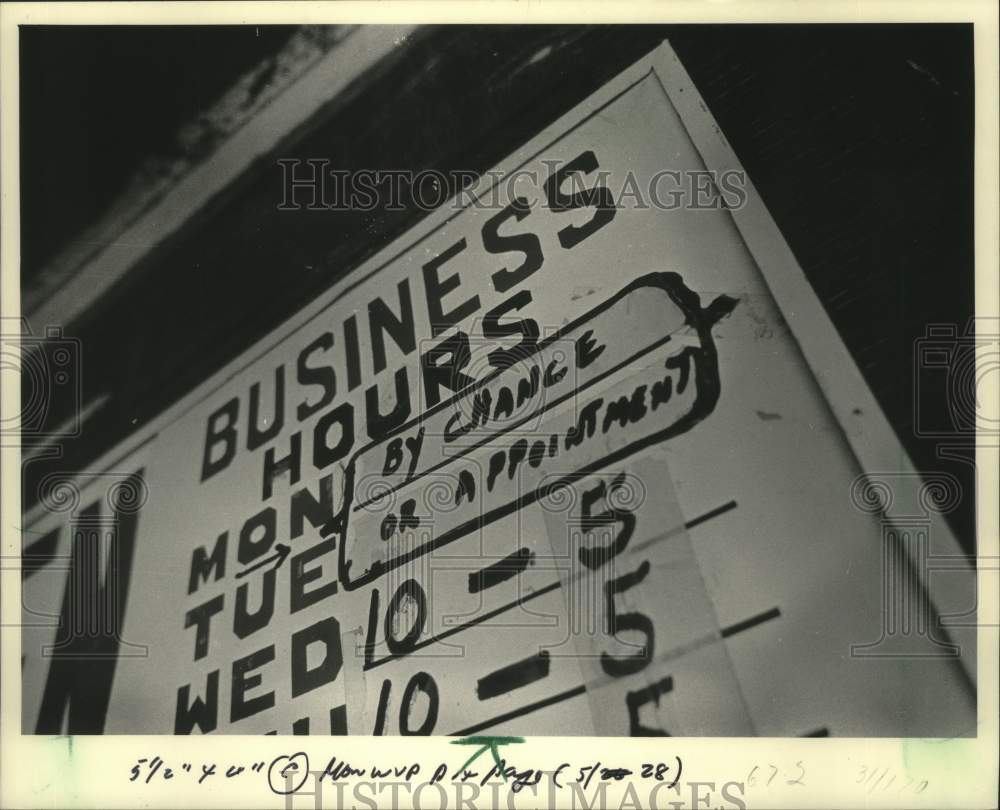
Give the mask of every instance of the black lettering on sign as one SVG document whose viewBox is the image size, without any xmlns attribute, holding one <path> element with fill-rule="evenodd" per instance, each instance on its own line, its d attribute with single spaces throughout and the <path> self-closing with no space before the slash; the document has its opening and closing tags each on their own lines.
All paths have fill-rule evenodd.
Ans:
<svg viewBox="0 0 1000 810">
<path fill-rule="evenodd" d="M 622 396 L 608 403 L 607 409 L 602 424 L 602 433 L 606 434 L 611 426 L 617 422 L 619 427 L 625 427 L 629 424 L 633 424 L 640 421 L 646 414 L 645 396 L 647 385 L 640 385 L 635 388 L 630 396 Z"/>
<path fill-rule="evenodd" d="M 354 411 L 352 403 L 345 402 L 330 411 L 318 420 L 314 429 L 313 442 L 313 463 L 316 470 L 321 470 L 345 457 L 352 449 L 354 442 Z M 337 444 L 330 444 L 331 433 L 334 427 L 339 427 Z"/>
<path fill-rule="evenodd" d="M 225 576 L 225 564 L 228 540 L 228 532 L 223 532 L 218 537 L 211 554 L 207 555 L 204 546 L 196 548 L 193 553 L 189 579 L 188 594 L 192 594 L 196 592 L 200 584 L 207 583 L 210 576 L 214 571 L 214 582 L 219 580 Z"/>
<path fill-rule="evenodd" d="M 333 617 L 327 617 L 304 629 L 293 634 L 291 641 L 292 687 L 292 698 L 297 697 L 335 680 L 342 667 L 343 661 L 339 622 Z M 315 644 L 323 644 L 324 652 L 322 661 L 311 669 L 308 664 L 308 648 Z"/>
<path fill-rule="evenodd" d="M 477 593 L 495 586 L 516 576 L 533 564 L 535 559 L 535 553 L 528 548 L 523 547 L 504 558 L 468 575 L 468 587 L 469 593 Z"/>
<path fill-rule="evenodd" d="M 347 720 L 347 709 L 346 705 L 341 705 L 330 710 L 330 735 L 348 735 Z"/>
<path fill-rule="evenodd" d="M 376 644 L 376 629 L 378 625 L 380 598 L 380 593 L 378 588 L 373 588 L 371 593 L 369 613 L 365 645 L 364 646 L 364 657 L 363 668 L 366 672 L 371 666 L 373 661 Z"/>
<path fill-rule="evenodd" d="M 404 654 L 413 650 L 423 631 L 427 615 L 427 599 L 424 590 L 414 578 L 403 583 L 394 594 L 387 608 L 384 625 L 384 634 L 389 651 L 393 654 Z M 394 629 L 403 613 L 409 613 L 411 605 L 415 611 L 416 615 L 405 635 L 401 638 L 396 637 Z"/>
<path fill-rule="evenodd" d="M 256 697 L 248 698 L 246 693 L 262 684 L 262 675 L 253 671 L 273 661 L 275 657 L 275 648 L 273 644 L 235 661 L 232 665 L 232 676 L 230 722 L 234 723 L 265 710 L 273 707 L 275 702 L 274 692 L 270 691 Z"/>
<path fill-rule="evenodd" d="M 423 354 L 421 359 L 423 372 L 424 392 L 424 406 L 428 408 L 435 406 L 441 401 L 441 387 L 455 393 L 475 383 L 474 378 L 460 371 L 471 363 L 471 355 L 468 335 L 461 331 L 457 332 Z"/>
<path fill-rule="evenodd" d="M 462 283 L 457 272 L 444 279 L 440 278 L 438 271 L 443 265 L 466 249 L 467 243 L 464 237 L 422 267 L 432 337 L 436 337 L 478 310 L 480 306 L 480 299 L 475 294 L 445 313 L 443 300 L 446 295 L 456 290 Z"/>
<path fill-rule="evenodd" d="M 416 337 L 415 324 L 408 280 L 404 278 L 398 285 L 400 315 L 396 316 L 381 298 L 377 298 L 368 304 L 369 325 L 373 359 L 373 370 L 376 375 L 382 372 L 387 366 L 384 335 L 388 334 L 404 355 L 409 355 L 416 348 Z"/>
<path fill-rule="evenodd" d="M 237 450 L 237 437 L 236 424 L 239 413 L 239 399 L 234 397 L 210 415 L 207 422 L 206 437 L 202 464 L 201 481 L 203 482 L 223 470 L 232 462 Z M 217 454 L 215 449 L 221 446 L 221 453 Z"/>
<path fill-rule="evenodd" d="M 316 351 L 329 351 L 335 342 L 332 332 L 324 332 L 300 352 L 297 359 L 297 379 L 301 386 L 320 386 L 324 392 L 316 402 L 310 404 L 308 397 L 298 404 L 296 414 L 298 421 L 304 421 L 333 402 L 336 394 L 336 374 L 332 365 L 311 367 L 307 361 Z"/>
<path fill-rule="evenodd" d="M 179 687 L 176 706 L 174 734 L 190 734 L 196 724 L 202 733 L 209 733 L 217 727 L 217 717 L 219 678 L 219 670 L 214 670 L 207 675 L 206 696 L 203 701 L 200 696 L 196 696 L 193 703 L 190 702 L 190 684 Z"/>
<path fill-rule="evenodd" d="M 385 462 L 383 466 L 383 475 L 389 475 L 398 471 L 404 460 L 404 448 L 408 451 L 410 460 L 408 467 L 407 480 L 412 477 L 419 459 L 425 432 L 425 428 L 421 427 L 415 436 L 397 437 L 387 443 Z"/>
<path fill-rule="evenodd" d="M 340 705 L 329 710 L 330 735 L 347 735 L 347 724 L 346 705 Z M 309 735 L 311 726 L 310 717 L 305 717 L 294 721 L 292 725 L 292 735 Z M 266 733 L 268 735 L 277 735 L 277 731 L 273 730 Z"/>
<path fill-rule="evenodd" d="M 237 557 L 240 564 L 245 565 L 262 556 L 268 552 L 273 544 L 276 536 L 276 510 L 272 507 L 268 507 L 246 520 L 240 533 Z"/>
<path fill-rule="evenodd" d="M 566 212 L 588 207 L 596 209 L 593 217 L 583 225 L 570 225 L 558 232 L 559 242 L 564 249 L 570 249 L 612 221 L 616 213 L 614 200 L 610 190 L 605 185 L 596 186 L 571 194 L 566 194 L 560 189 L 576 173 L 590 174 L 600 167 L 593 150 L 588 150 L 562 167 L 555 170 L 545 182 L 545 193 L 550 209 L 556 212 Z"/>
<path fill-rule="evenodd" d="M 290 539 L 294 540 L 303 534 L 305 521 L 309 522 L 313 528 L 319 529 L 333 517 L 334 506 L 333 499 L 333 475 L 326 475 L 318 481 L 318 499 L 314 497 L 306 486 L 292 494 L 290 505 Z"/>
<path fill-rule="evenodd" d="M 475 502 L 475 497 L 476 489 L 475 480 L 470 471 L 462 469 L 459 473 L 459 480 L 455 491 L 454 500 L 456 507 L 464 497 L 470 504 Z"/>
<path fill-rule="evenodd" d="M 531 684 L 548 676 L 550 669 L 550 654 L 547 650 L 501 668 L 479 679 L 477 685 L 477 697 L 481 700 L 486 700 L 502 695 Z"/>
<path fill-rule="evenodd" d="M 604 652 L 601 655 L 601 665 L 604 672 L 613 677 L 621 677 L 635 673 L 645 668 L 652 659 L 654 648 L 654 628 L 650 617 L 636 612 L 617 614 L 614 596 L 641 583 L 650 571 L 650 563 L 646 559 L 636 571 L 623 575 L 605 584 L 606 607 L 609 620 L 609 632 L 613 637 L 624 631 L 638 631 L 647 639 L 637 654 L 617 657 Z"/>
<path fill-rule="evenodd" d="M 289 453 L 280 459 L 276 458 L 276 448 L 272 446 L 266 450 L 263 467 L 263 489 L 262 500 L 268 500 L 273 495 L 273 483 L 276 478 L 288 474 L 290 485 L 296 484 L 300 481 L 301 467 L 301 432 L 298 431 L 290 436 L 290 448 Z"/>
<path fill-rule="evenodd" d="M 412 676 L 404 691 L 400 706 L 398 722 L 399 734 L 406 736 L 430 735 L 433 731 L 438 717 L 440 699 L 437 684 L 429 673 L 422 671 Z M 380 736 L 386 734 L 386 722 L 392 689 L 392 685 L 390 679 L 385 679 L 381 688 L 377 706 L 373 735 Z M 427 709 L 420 727 L 413 728 L 411 714 L 417 701 L 419 693 L 427 699 Z"/>
<path fill-rule="evenodd" d="M 488 311 L 483 317 L 483 335 L 488 339 L 498 339 L 521 334 L 521 340 L 512 348 L 499 348 L 490 352 L 486 357 L 492 367 L 499 369 L 507 368 L 529 357 L 537 343 L 540 332 L 537 322 L 532 319 L 523 318 L 500 323 L 499 319 L 512 311 L 522 309 L 532 302 L 531 292 L 525 289 Z"/>
<path fill-rule="evenodd" d="M 67 574 L 57 630 L 35 730 L 39 734 L 65 733 L 74 734 L 103 732 L 118 656 L 122 645 L 131 646 L 121 636 L 128 599 L 140 509 L 145 500 L 145 485 L 142 469 L 114 486 L 108 498 L 112 514 L 103 514 L 100 500 L 83 509 L 71 522 L 71 562 Z M 106 546 L 106 563 L 101 566 L 102 546 L 110 535 L 110 541 Z"/>
<path fill-rule="evenodd" d="M 237 588 L 233 629 L 234 633 L 238 638 L 242 639 L 267 626 L 273 617 L 274 613 L 276 582 L 276 570 L 272 568 L 266 571 L 262 577 L 263 589 L 259 608 L 253 613 L 248 612 L 248 597 L 250 582 L 245 582 Z"/>
<path fill-rule="evenodd" d="M 604 401 L 602 397 L 598 397 L 589 402 L 581 408 L 577 418 L 577 424 L 567 431 L 564 444 L 566 451 L 574 448 L 582 443 L 585 439 L 589 440 L 593 437 L 596 425 L 596 414 Z"/>
<path fill-rule="evenodd" d="M 322 600 L 337 593 L 338 585 L 336 581 L 332 580 L 310 590 L 305 589 L 307 585 L 323 577 L 323 568 L 322 564 L 307 568 L 307 564 L 334 551 L 336 547 L 336 539 L 332 538 L 316 544 L 291 558 L 290 591 L 290 613 L 293 614 Z"/>
<path fill-rule="evenodd" d="M 524 259 L 517 268 L 510 270 L 505 267 L 495 272 L 491 278 L 495 290 L 502 294 L 520 284 L 538 270 L 543 265 L 543 255 L 540 241 L 535 234 L 528 232 L 516 234 L 501 235 L 498 229 L 512 217 L 519 223 L 531 214 L 530 202 L 524 197 L 516 197 L 507 207 L 487 221 L 482 228 L 482 243 L 488 253 L 495 254 L 518 251 L 524 254 Z"/>
<path fill-rule="evenodd" d="M 284 421 L 284 365 L 279 365 L 274 371 L 273 402 L 270 418 L 264 416 L 264 425 L 261 426 L 260 382 L 256 382 L 251 386 L 249 394 L 249 416 L 247 428 L 247 449 L 253 451 L 275 438 L 281 431 Z"/>
<path fill-rule="evenodd" d="M 345 321 L 343 325 L 347 366 L 348 392 L 355 390 L 361 383 L 361 366 L 357 322 L 356 315 L 351 315 Z"/>
<path fill-rule="evenodd" d="M 185 617 L 185 629 L 196 625 L 196 632 L 194 656 L 194 660 L 198 660 L 207 654 L 210 634 L 210 626 L 211 618 L 222 611 L 224 607 L 224 595 L 220 594 L 203 604 L 188 611 Z"/>
<path fill-rule="evenodd" d="M 409 497 L 401 504 L 399 516 L 392 512 L 388 513 L 380 525 L 380 536 L 383 541 L 388 541 L 397 533 L 415 530 L 420 524 L 420 518 L 415 515 L 416 501 Z"/>
<path fill-rule="evenodd" d="M 418 672 L 410 680 L 404 692 L 401 704 L 399 724 L 401 736 L 418 736 L 429 735 L 435 727 L 439 708 L 439 695 L 436 683 L 430 674 L 426 672 Z M 410 728 L 411 714 L 419 691 L 426 696 L 428 703 L 427 711 L 422 724 L 416 729 Z"/>
<path fill-rule="evenodd" d="M 668 676 L 640 690 L 627 692 L 626 697 L 626 702 L 629 718 L 629 736 L 671 736 L 664 730 L 643 725 L 640 721 L 640 710 L 642 706 L 652 702 L 658 707 L 660 696 L 673 690 L 673 678 Z"/>
<path fill-rule="evenodd" d="M 375 723 L 373 731 L 373 736 L 382 736 L 385 732 L 385 724 L 391 691 L 391 681 L 388 679 L 384 679 L 381 689 L 376 714 Z"/>
<path fill-rule="evenodd" d="M 568 367 L 564 366 L 560 367 L 559 361 L 553 359 L 546 367 L 543 379 L 543 383 L 546 387 L 550 387 L 556 384 L 562 380 L 568 372 Z"/>
<path fill-rule="evenodd" d="M 588 535 L 603 526 L 621 525 L 610 544 L 587 547 L 579 546 L 578 553 L 581 564 L 594 571 L 626 548 L 635 530 L 636 524 L 636 517 L 630 510 L 609 508 L 599 512 L 593 512 L 595 503 L 600 500 L 605 500 L 608 495 L 623 487 L 625 480 L 625 473 L 620 473 L 611 483 L 606 493 L 605 480 L 600 480 L 596 486 L 584 492 L 581 499 L 581 527 Z"/>
<path fill-rule="evenodd" d="M 578 368 L 585 369 L 595 361 L 605 350 L 605 344 L 598 344 L 593 332 L 593 330 L 587 330 L 575 343 L 576 364 Z"/>
</svg>

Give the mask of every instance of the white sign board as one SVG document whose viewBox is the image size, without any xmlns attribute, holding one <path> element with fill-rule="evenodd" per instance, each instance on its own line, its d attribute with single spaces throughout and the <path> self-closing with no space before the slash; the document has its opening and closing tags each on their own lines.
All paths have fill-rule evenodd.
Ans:
<svg viewBox="0 0 1000 810">
<path fill-rule="evenodd" d="M 959 554 L 936 508 L 911 508 L 903 528 L 872 499 L 864 472 L 892 473 L 902 482 L 897 505 L 921 490 L 897 444 L 751 184 L 738 185 L 740 167 L 666 44 L 552 125 L 497 168 L 504 178 L 462 205 L 448 203 L 169 411 L 151 433 L 108 454 L 103 471 L 141 474 L 147 497 L 137 513 L 120 637 L 123 654 L 115 665 L 103 730 L 110 733 L 580 734 L 946 736 L 969 733 L 976 725 L 972 628 L 902 630 L 893 623 L 893 582 L 905 580 L 920 599 L 919 557 L 889 553 L 917 536 L 923 554 Z M 47 660 L 25 662 L 24 731 L 37 729 L 46 689 L 50 690 L 46 730 L 68 727 L 73 699 L 46 680 Z M 959 569 L 931 586 L 938 610 L 956 613 L 973 608 L 974 575 Z M 25 603 L 58 616 L 66 589 L 40 572 L 25 580 Z M 79 512 L 38 518 L 32 532 L 59 525 L 58 546 L 68 558 Z M 36 652 L 49 630 L 25 630 L 25 653 Z"/>
</svg>

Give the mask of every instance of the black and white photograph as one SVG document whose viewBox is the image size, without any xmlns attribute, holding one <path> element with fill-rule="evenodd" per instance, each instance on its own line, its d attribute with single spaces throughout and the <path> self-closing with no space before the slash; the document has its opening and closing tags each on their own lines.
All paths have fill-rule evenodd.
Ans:
<svg viewBox="0 0 1000 810">
<path fill-rule="evenodd" d="M 791 807 L 813 784 L 808 757 L 762 755 L 703 793 L 683 787 L 700 769 L 683 739 L 888 742 L 896 738 L 996 747 L 996 464 L 1000 339 L 996 284 L 995 130 L 983 136 L 982 88 L 996 86 L 996 62 L 982 62 L 983 15 L 883 21 L 596 21 L 466 22 L 402 13 L 398 22 L 268 21 L 194 2 L 173 21 L 142 22 L 126 4 L 73 23 L 22 4 L 4 20 L 4 177 L 3 440 L 4 460 L 4 735 L 74 744 L 130 746 L 102 790 L 163 784 L 160 801 L 196 806 L 239 780 L 276 806 L 503 806 L 488 781 L 549 806 Z M 843 757 L 844 806 L 970 806 L 903 747 L 899 767 Z M 318 750 L 287 741 L 265 758 L 239 757 L 244 739 L 351 737 Z M 136 739 L 216 737 L 213 770 L 180 747 L 133 746 Z M 351 747 L 381 736 L 414 753 L 374 764 Z M 602 746 L 638 736 L 648 757 L 620 762 Z M 637 792 L 630 806 L 592 792 L 625 779 Z M 424 779 L 442 795 L 392 795 L 378 781 L 409 789 Z M 450 755 L 438 769 L 415 763 L 425 744 Z M 353 798 L 333 791 L 367 778 L 377 787 Z M 43 790 L 8 806 L 59 806 Z M 590 761 L 570 755 L 573 737 L 593 742 Z M 534 740 L 551 759 L 517 757 Z M 996 762 L 979 776 L 996 797 Z"/>
</svg>

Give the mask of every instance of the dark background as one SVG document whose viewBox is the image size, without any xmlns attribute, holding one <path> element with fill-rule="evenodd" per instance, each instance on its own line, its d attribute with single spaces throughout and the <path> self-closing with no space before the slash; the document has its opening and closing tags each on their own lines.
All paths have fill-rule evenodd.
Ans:
<svg viewBox="0 0 1000 810">
<path fill-rule="evenodd" d="M 282 156 L 324 157 L 340 168 L 487 169 L 661 41 L 668 37 L 758 189 L 917 467 L 957 475 L 967 496 L 949 518 L 967 550 L 974 544 L 973 467 L 938 454 L 954 444 L 971 459 L 971 426 L 956 423 L 947 401 L 947 368 L 915 370 L 914 348 L 929 324 L 952 324 L 961 334 L 974 309 L 973 220 L 973 58 L 971 25 L 733 26 L 619 26 L 441 27 L 424 30 L 363 80 L 322 126 L 288 145 Z M 219 199 L 196 225 L 148 256 L 140 267 L 65 332 L 83 341 L 84 399 L 112 393 L 56 466 L 82 467 L 161 411 L 298 308 L 421 219 L 424 212 L 278 212 L 282 175 L 269 161 Z M 294 32 L 290 27 L 21 28 L 22 286 L 36 284 L 46 263 L 101 215 L 145 159 L 178 153 L 177 129 L 220 96 L 238 76 L 279 49 Z M 954 428 L 945 438 L 918 435 L 913 414 L 918 403 L 922 419 Z M 37 461 L 25 468 L 26 506 L 48 463 Z M 533 64 L 530 58 L 548 45 L 552 53 Z"/>
</svg>

